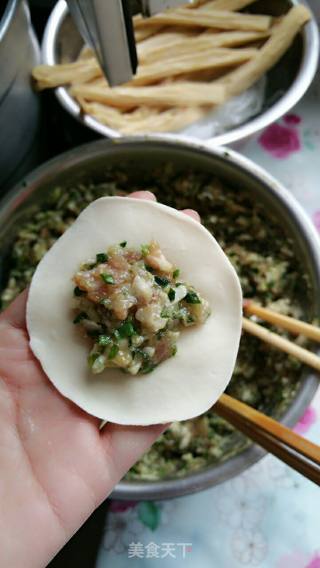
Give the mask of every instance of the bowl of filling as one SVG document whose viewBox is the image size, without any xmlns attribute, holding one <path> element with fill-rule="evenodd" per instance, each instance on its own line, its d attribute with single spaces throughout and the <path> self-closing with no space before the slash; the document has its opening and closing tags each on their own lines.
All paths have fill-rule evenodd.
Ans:
<svg viewBox="0 0 320 568">
<path fill-rule="evenodd" d="M 178 209 L 194 208 L 200 213 L 203 224 L 220 245 L 238 274 L 244 296 L 282 313 L 310 321 L 317 319 L 319 312 L 320 256 L 317 234 L 310 221 L 290 194 L 270 176 L 247 159 L 228 149 L 210 149 L 205 144 L 157 137 L 137 138 L 112 141 L 100 141 L 75 149 L 45 164 L 28 176 L 3 199 L 0 210 L 1 258 L 1 300 L 3 309 L 30 282 L 38 264 L 61 235 L 70 228 L 83 210 L 98 198 L 124 196 L 135 190 L 151 190 L 160 202 Z M 173 423 L 114 490 L 114 496 L 126 499 L 145 499 L 166 498 L 189 493 L 214 485 L 236 475 L 261 458 L 265 453 L 214 413 L 214 407 L 198 417 Z M 314 395 L 318 383 L 317 378 L 294 359 L 243 333 L 233 376 L 227 390 L 229 394 L 291 426 L 295 424 Z M 110 269 L 102 268 L 107 258 L 100 256 L 89 270 L 99 271 L 99 281 L 112 285 Z M 73 285 L 83 291 L 83 269 L 88 270 L 76 258 Z M 82 295 L 77 290 L 75 320 L 83 310 Z M 195 272 L 190 282 L 196 286 L 187 293 L 198 295 L 197 280 Z M 101 251 L 100 246 L 93 249 L 100 255 L 114 255 L 114 250 Z M 131 245 L 119 240 L 118 246 L 124 250 Z M 130 325 L 122 330 L 126 337 L 131 334 Z M 80 260 L 86 263 L 91 259 L 86 253 Z M 80 327 L 88 318 L 79 318 Z M 138 254 L 150 254 L 149 248 Z M 144 243 L 152 250 L 152 243 Z"/>
<path fill-rule="evenodd" d="M 217 0 L 191 4 L 145 19 L 138 14 L 133 18 L 139 63 L 138 72 L 129 83 L 110 89 L 92 51 L 85 45 L 70 15 L 65 0 L 58 1 L 48 21 L 42 47 L 43 65 L 34 69 L 33 76 L 39 89 L 54 88 L 59 101 L 66 111 L 92 130 L 106 137 L 165 132 L 173 132 L 208 140 L 215 144 L 227 145 L 242 140 L 264 128 L 290 110 L 305 93 L 315 75 L 318 59 L 318 29 L 311 12 L 303 2 L 282 0 L 274 2 L 243 0 Z"/>
</svg>

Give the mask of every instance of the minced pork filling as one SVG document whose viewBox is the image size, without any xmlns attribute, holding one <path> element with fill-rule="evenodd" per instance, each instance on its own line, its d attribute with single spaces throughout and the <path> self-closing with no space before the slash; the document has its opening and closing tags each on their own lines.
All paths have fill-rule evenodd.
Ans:
<svg viewBox="0 0 320 568">
<path fill-rule="evenodd" d="M 176 354 L 177 350 L 177 341 L 183 327 L 188 327 L 204 323 L 210 314 L 210 305 L 194 287 L 180 279 L 180 271 L 165 257 L 158 243 L 152 242 L 137 249 L 129 247 L 125 241 L 109 248 L 106 252 L 98 252 L 95 259 L 88 260 L 82 264 L 73 279 L 75 286 L 73 294 L 74 322 L 90 338 L 92 347 L 88 357 L 88 364 L 94 374 L 100 373 L 106 368 L 117 367 L 133 375 L 150 372 L 162 362 Z"/>
</svg>

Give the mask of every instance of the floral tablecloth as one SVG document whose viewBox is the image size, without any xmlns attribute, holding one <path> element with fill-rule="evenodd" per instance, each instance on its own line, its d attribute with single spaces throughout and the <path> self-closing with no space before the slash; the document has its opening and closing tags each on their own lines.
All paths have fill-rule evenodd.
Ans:
<svg viewBox="0 0 320 568">
<path fill-rule="evenodd" d="M 268 456 L 240 476 L 215 488 L 190 496 L 164 502 L 111 502 L 106 520 L 105 533 L 97 563 L 97 568 L 147 568 L 158 565 L 167 568 L 189 567 L 206 568 L 236 568 L 249 567 L 272 568 L 320 568 L 320 489 L 273 457 Z M 308 93 L 292 112 L 241 147 L 241 151 L 271 173 L 289 189 L 309 214 L 320 232 L 320 74 Z M 296 427 L 297 431 L 313 441 L 320 442 L 320 391 Z M 312 7 L 320 20 L 320 0 L 313 0 Z"/>
</svg>

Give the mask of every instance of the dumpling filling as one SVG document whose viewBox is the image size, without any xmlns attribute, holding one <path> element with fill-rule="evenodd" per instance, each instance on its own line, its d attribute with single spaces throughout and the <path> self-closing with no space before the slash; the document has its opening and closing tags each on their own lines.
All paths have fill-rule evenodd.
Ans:
<svg viewBox="0 0 320 568">
<path fill-rule="evenodd" d="M 180 271 L 165 256 L 156 242 L 141 246 L 139 250 L 127 247 L 127 241 L 109 248 L 106 252 L 97 253 L 96 258 L 83 263 L 74 277 L 74 305 L 75 313 L 74 322 L 93 343 L 87 362 L 93 373 L 97 374 L 109 367 L 117 367 L 133 375 L 148 373 L 161 363 L 177 353 L 177 342 L 183 327 L 203 324 L 210 314 L 210 306 L 194 287 L 180 279 Z"/>
</svg>

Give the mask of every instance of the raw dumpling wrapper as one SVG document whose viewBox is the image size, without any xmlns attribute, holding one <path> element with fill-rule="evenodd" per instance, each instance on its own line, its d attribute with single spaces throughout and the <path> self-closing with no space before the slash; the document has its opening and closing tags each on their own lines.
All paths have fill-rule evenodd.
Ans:
<svg viewBox="0 0 320 568">
<path fill-rule="evenodd" d="M 144 425 L 189 419 L 204 412 L 213 405 L 225 389 L 231 377 L 235 364 L 241 332 L 242 314 L 242 297 L 240 284 L 235 271 L 215 239 L 203 226 L 184 214 L 162 204 L 129 198 L 106 197 L 97 200 L 87 207 L 74 223 L 54 245 L 39 264 L 31 284 L 27 307 L 27 322 L 31 348 L 51 381 L 61 393 L 89 413 L 111 422 L 130 425 Z M 181 272 L 181 278 L 189 282 L 209 301 L 212 312 L 205 324 L 185 329 L 179 338 L 177 355 L 160 364 L 152 373 L 145 375 L 129 376 L 116 369 L 107 369 L 99 375 L 93 375 L 87 365 L 88 346 L 85 338 L 81 337 L 73 324 L 72 309 L 72 278 L 81 263 L 89 258 L 94 258 L 97 251 L 106 249 L 114 243 L 126 241 L 134 248 L 152 240 L 158 242 L 165 255 Z"/>
</svg>

